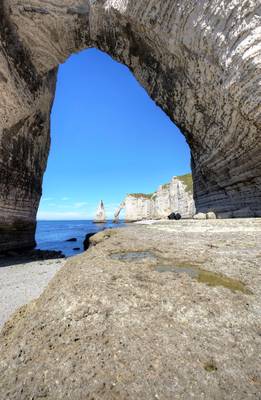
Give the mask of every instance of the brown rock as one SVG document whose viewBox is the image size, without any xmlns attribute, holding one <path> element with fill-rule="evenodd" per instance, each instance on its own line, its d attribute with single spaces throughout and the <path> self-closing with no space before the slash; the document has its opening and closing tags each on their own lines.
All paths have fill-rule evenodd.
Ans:
<svg viewBox="0 0 261 400">
<path fill-rule="evenodd" d="M 17 313 L 5 326 L 0 336 L 0 399 L 21 400 L 46 398 L 50 400 L 121 399 L 182 399 L 229 399 L 242 400 L 259 398 L 260 388 L 258 381 L 261 372 L 260 365 L 260 265 L 256 261 L 261 253 L 261 233 L 260 220 L 222 220 L 208 221 L 207 227 L 204 221 L 183 220 L 156 224 L 152 226 L 132 226 L 126 229 L 99 233 L 96 242 L 86 253 L 68 260 L 40 298 Z"/>
</svg>

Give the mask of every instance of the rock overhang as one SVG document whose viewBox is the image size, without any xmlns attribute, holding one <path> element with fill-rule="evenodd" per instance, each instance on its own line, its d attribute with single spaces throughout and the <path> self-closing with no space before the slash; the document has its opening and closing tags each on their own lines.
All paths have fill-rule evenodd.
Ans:
<svg viewBox="0 0 261 400">
<path fill-rule="evenodd" d="M 0 6 L 1 27 L 0 32 L 0 86 L 2 95 L 0 101 L 0 212 L 1 220 L 30 222 L 34 223 L 41 192 L 41 184 L 50 145 L 50 112 L 55 91 L 56 72 L 58 65 L 66 60 L 70 54 L 93 46 L 106 52 L 118 61 L 127 65 L 150 96 L 180 128 L 191 148 L 194 185 L 194 195 L 198 212 L 213 210 L 220 217 L 261 215 L 261 189 L 260 106 L 260 89 L 257 83 L 260 75 L 261 53 L 259 26 L 258 1 L 224 0 L 192 3 L 188 0 L 181 4 L 176 1 L 158 2 L 151 0 L 145 4 L 138 1 L 83 1 L 69 0 L 53 2 L 29 0 L 24 4 L 16 0 L 4 0 Z M 31 126 L 37 126 L 37 141 L 30 144 Z M 15 151 L 18 141 L 29 149 L 17 156 Z M 14 164 L 30 165 L 29 171 L 14 168 Z M 19 182 L 19 190 L 14 182 Z M 3 164 L 5 158 L 8 162 Z"/>
</svg>

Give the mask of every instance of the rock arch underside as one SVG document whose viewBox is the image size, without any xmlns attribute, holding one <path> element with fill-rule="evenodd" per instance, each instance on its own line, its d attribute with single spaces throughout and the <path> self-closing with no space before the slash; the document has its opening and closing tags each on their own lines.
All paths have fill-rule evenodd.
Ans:
<svg viewBox="0 0 261 400">
<path fill-rule="evenodd" d="M 127 65 L 151 97 L 183 132 L 191 149 L 195 199 L 197 211 L 215 211 L 219 217 L 261 216 L 260 74 L 261 70 L 260 19 L 260 4 L 258 0 L 205 0 L 201 1 L 151 0 L 55 0 L 1 0 L 0 5 L 0 219 L 0 251 L 12 248 L 33 246 L 36 214 L 41 194 L 42 179 L 46 166 L 50 143 L 50 113 L 55 92 L 57 69 L 72 53 L 94 47 L 106 52 L 116 60 Z"/>
</svg>

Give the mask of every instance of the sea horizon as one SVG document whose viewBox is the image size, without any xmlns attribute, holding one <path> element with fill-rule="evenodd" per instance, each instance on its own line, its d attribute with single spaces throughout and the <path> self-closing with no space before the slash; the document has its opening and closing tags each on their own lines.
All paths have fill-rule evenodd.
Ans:
<svg viewBox="0 0 261 400">
<path fill-rule="evenodd" d="M 61 251 L 67 257 L 79 254 L 84 251 L 83 244 L 86 235 L 90 233 L 96 233 L 107 228 L 118 227 L 124 226 L 125 222 L 122 220 L 115 224 L 112 219 L 108 219 L 105 223 L 96 223 L 91 220 L 37 220 L 36 229 L 36 241 L 37 245 L 35 249 L 55 251 Z M 68 241 L 71 239 L 77 239 L 74 241 Z"/>
</svg>

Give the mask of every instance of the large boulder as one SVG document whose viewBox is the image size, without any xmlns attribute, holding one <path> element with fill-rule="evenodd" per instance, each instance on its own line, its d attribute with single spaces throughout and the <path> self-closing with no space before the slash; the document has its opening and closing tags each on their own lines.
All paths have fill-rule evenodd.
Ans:
<svg viewBox="0 0 261 400">
<path fill-rule="evenodd" d="M 193 218 L 196 220 L 203 220 L 207 219 L 207 215 L 204 213 L 199 213 L 195 214 Z"/>
<path fill-rule="evenodd" d="M 216 214 L 214 212 L 210 211 L 211 212 L 207 212 L 206 217 L 208 219 L 216 219 Z"/>
</svg>

